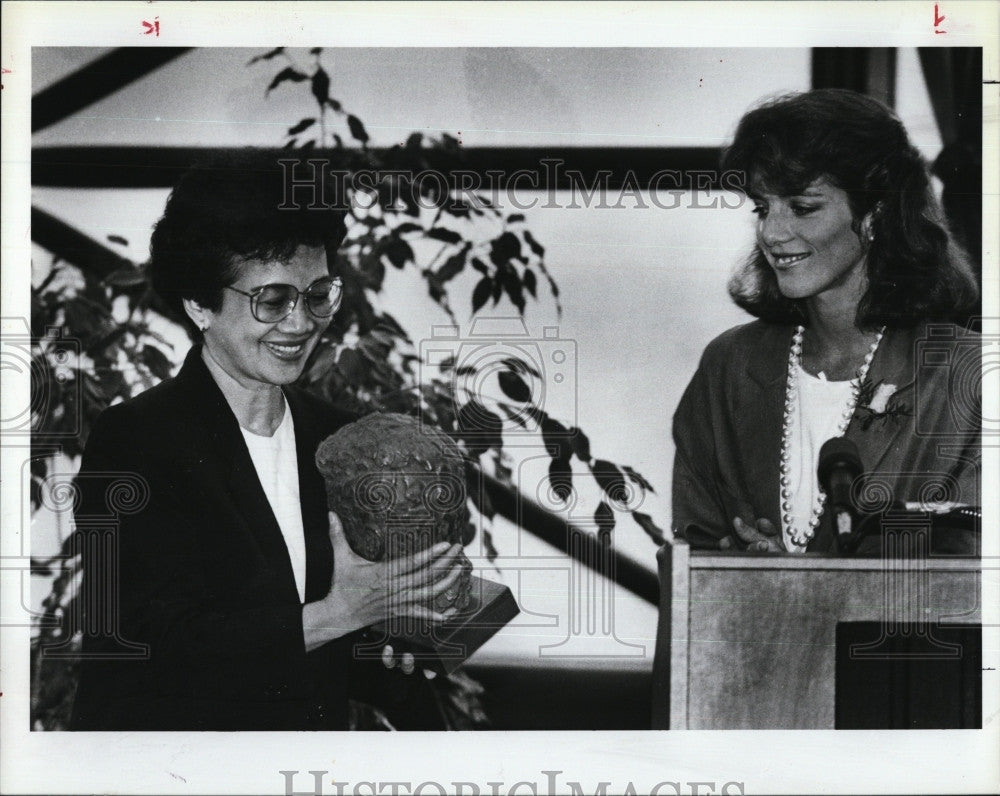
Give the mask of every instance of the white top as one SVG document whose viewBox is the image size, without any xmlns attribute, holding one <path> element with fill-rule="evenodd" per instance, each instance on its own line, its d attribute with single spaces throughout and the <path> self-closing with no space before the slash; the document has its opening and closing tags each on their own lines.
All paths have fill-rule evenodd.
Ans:
<svg viewBox="0 0 1000 796">
<path fill-rule="evenodd" d="M 807 528 L 820 488 L 817 473 L 819 451 L 824 442 L 839 435 L 839 424 L 851 398 L 851 381 L 830 381 L 812 375 L 798 366 L 796 399 L 789 448 L 790 482 L 793 526 L 800 534 Z M 784 540 L 785 548 L 793 552 L 805 552 L 805 546 L 796 546 L 786 533 Z"/>
<path fill-rule="evenodd" d="M 259 479 L 285 541 L 301 603 L 305 601 L 306 560 L 304 530 L 302 518 L 293 420 L 285 399 L 282 422 L 271 437 L 255 434 L 240 427 Z"/>
</svg>

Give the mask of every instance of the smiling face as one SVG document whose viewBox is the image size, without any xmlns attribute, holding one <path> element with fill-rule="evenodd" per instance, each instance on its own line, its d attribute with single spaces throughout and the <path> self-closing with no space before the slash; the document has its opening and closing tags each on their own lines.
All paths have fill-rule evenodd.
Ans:
<svg viewBox="0 0 1000 796">
<path fill-rule="evenodd" d="M 852 226 L 854 220 L 846 192 L 821 179 L 810 184 L 800 195 L 786 196 L 764 193 L 754 195 L 757 244 L 776 276 L 779 289 L 784 296 L 791 299 L 809 299 L 838 296 L 856 302 L 863 294 L 866 280 L 864 248 L 860 237 Z"/>
<path fill-rule="evenodd" d="M 293 382 L 299 377 L 320 336 L 330 323 L 330 318 L 318 319 L 308 311 L 304 297 L 300 296 L 294 310 L 284 319 L 275 323 L 262 323 L 254 318 L 248 297 L 232 290 L 223 289 L 221 305 L 217 311 L 201 310 L 209 328 L 204 332 L 204 345 L 209 355 L 235 380 L 245 387 L 253 389 L 265 385 L 281 385 Z M 329 277 L 325 249 L 300 246 L 287 263 L 250 260 L 240 265 L 238 278 L 231 286 L 248 293 L 263 285 L 277 283 L 292 284 L 302 292 L 318 280 Z"/>
</svg>

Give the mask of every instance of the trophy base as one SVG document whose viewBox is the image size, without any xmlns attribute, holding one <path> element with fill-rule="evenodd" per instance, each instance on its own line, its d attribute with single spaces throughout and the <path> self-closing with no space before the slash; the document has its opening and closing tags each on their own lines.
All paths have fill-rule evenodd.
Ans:
<svg viewBox="0 0 1000 796">
<path fill-rule="evenodd" d="M 377 646 L 379 650 L 386 643 L 394 645 L 398 651 L 411 651 L 419 667 L 447 674 L 452 672 L 520 612 L 509 587 L 472 575 L 469 605 L 446 622 L 438 624 L 407 618 L 398 618 L 372 626 L 372 637 L 382 637 Z"/>
</svg>

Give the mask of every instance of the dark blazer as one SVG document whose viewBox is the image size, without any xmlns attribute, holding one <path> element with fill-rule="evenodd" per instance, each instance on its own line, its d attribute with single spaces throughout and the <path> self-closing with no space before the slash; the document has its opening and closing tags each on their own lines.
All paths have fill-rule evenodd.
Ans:
<svg viewBox="0 0 1000 796">
<path fill-rule="evenodd" d="M 732 534 L 731 521 L 736 515 L 749 522 L 763 517 L 779 523 L 779 460 L 789 347 L 794 328 L 755 321 L 723 333 L 708 345 L 675 413 L 673 428 L 676 450 L 673 472 L 672 507 L 674 532 L 699 546 Z M 869 474 L 870 512 L 886 509 L 890 500 L 913 501 L 946 497 L 960 503 L 981 506 L 979 486 L 981 450 L 980 337 L 952 325 L 923 323 L 910 330 L 888 330 L 872 363 L 867 380 L 870 385 L 892 385 L 896 388 L 888 402 L 889 413 L 873 414 L 861 399 L 845 435 L 857 445 L 865 472 Z M 833 539 L 831 512 L 826 512 L 807 551 L 830 551 Z"/>
<path fill-rule="evenodd" d="M 76 517 L 84 568 L 81 596 L 88 614 L 80 679 L 70 728 L 81 730 L 275 730 L 347 728 L 347 697 L 356 668 L 351 662 L 352 638 L 338 639 L 310 653 L 305 652 L 299 599 L 285 543 L 258 479 L 236 419 L 201 358 L 200 346 L 194 347 L 176 377 L 104 412 L 93 426 L 82 461 Z M 352 418 L 295 388 L 284 389 L 294 420 L 306 553 L 306 602 L 322 599 L 330 588 L 333 564 L 323 480 L 312 459 L 320 441 Z M 116 616 L 115 633 L 101 630 Z"/>
</svg>

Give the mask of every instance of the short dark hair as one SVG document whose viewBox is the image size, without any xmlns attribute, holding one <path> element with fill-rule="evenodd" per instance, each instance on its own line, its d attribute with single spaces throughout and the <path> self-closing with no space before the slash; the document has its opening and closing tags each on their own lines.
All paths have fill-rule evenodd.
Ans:
<svg viewBox="0 0 1000 796">
<path fill-rule="evenodd" d="M 181 177 L 168 198 L 164 214 L 155 227 L 150 243 L 152 287 L 189 327 L 195 330 L 183 307 L 183 299 L 192 299 L 208 309 L 217 310 L 221 305 L 223 288 L 237 280 L 241 261 L 255 259 L 288 262 L 300 246 L 325 247 L 329 264 L 334 263 L 334 254 L 345 237 L 345 209 L 318 202 L 313 206 L 303 202 L 284 209 L 286 173 L 277 157 L 257 150 L 237 150 L 215 160 L 195 165 Z"/>
<path fill-rule="evenodd" d="M 912 326 L 923 320 L 967 320 L 968 315 L 978 313 L 979 288 L 966 255 L 950 236 L 941 208 L 934 195 L 925 162 L 908 137 L 902 122 L 888 107 L 872 98 L 849 90 L 825 89 L 784 95 L 765 102 L 744 115 L 723 158 L 723 170 L 744 173 L 746 193 L 767 192 L 787 196 L 798 194 L 818 178 L 846 191 L 857 233 L 864 218 L 871 215 L 871 239 L 866 245 L 868 288 L 859 304 L 855 322 L 859 328 Z M 803 303 L 783 297 L 776 278 L 758 247 L 730 280 L 729 293 L 736 303 L 756 317 L 779 323 L 807 323 Z"/>
</svg>

